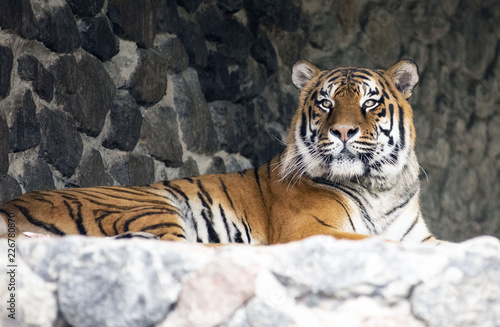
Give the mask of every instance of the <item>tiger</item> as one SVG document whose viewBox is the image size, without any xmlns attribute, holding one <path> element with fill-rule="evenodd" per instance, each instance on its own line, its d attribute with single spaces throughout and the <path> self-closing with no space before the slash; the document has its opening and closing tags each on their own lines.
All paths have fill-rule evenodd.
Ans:
<svg viewBox="0 0 500 327">
<path fill-rule="evenodd" d="M 392 242 L 440 242 L 429 231 L 420 211 L 419 198 L 420 188 L 418 163 L 414 148 L 416 138 L 412 109 L 408 101 L 419 80 L 417 65 L 411 60 L 401 60 L 386 70 L 346 67 L 329 70 L 321 70 L 305 59 L 293 64 L 291 80 L 299 90 L 298 107 L 292 119 L 287 142 L 283 151 L 262 166 L 235 173 L 216 174 L 158 182 L 144 186 L 108 186 L 31 192 L 11 200 L 0 207 L 0 232 L 5 237 L 9 224 L 15 225 L 13 234 L 64 236 L 73 234 L 110 237 L 148 235 L 163 241 L 197 242 L 212 245 L 234 243 L 265 245 L 293 242 L 317 235 L 326 235 L 343 240 L 360 240 L 373 237 Z"/>
</svg>

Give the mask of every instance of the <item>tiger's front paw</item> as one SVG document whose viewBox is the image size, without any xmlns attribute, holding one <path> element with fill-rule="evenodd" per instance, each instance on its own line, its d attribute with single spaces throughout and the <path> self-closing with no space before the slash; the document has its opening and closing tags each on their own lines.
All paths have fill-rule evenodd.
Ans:
<svg viewBox="0 0 500 327">
<path fill-rule="evenodd" d="M 144 232 L 125 232 L 127 233 L 120 234 L 112 237 L 112 238 L 117 239 L 129 239 L 133 238 L 152 239 L 159 240 L 159 237 L 156 235 L 150 233 Z"/>
<path fill-rule="evenodd" d="M 23 232 L 21 238 L 36 239 L 50 239 L 50 235 L 44 234 L 35 233 L 29 232 Z"/>
</svg>

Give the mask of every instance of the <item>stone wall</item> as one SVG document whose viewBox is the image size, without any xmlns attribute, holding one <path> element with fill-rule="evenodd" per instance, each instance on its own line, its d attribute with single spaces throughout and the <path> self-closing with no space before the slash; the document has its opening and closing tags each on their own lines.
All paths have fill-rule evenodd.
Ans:
<svg viewBox="0 0 500 327">
<path fill-rule="evenodd" d="M 16 268 L 0 275 L 0 285 L 13 284 L 16 288 L 13 296 L 8 292 L 0 292 L 1 307 L 0 324 L 5 327 L 30 326 L 49 327 L 142 326 L 237 327 L 305 327 L 338 326 L 348 327 L 387 326 L 437 327 L 448 326 L 500 326 L 500 243 L 498 239 L 484 236 L 457 245 L 395 244 L 373 239 L 361 241 L 338 241 L 324 235 L 285 245 L 261 247 L 231 245 L 215 249 L 196 244 L 173 243 L 149 240 L 125 240 L 99 239 L 73 236 L 53 240 L 19 240 L 17 244 Z M 0 242 L 0 253 L 7 254 L 6 242 Z M 14 313 L 15 321 L 6 315 Z"/>
<path fill-rule="evenodd" d="M 495 141 L 500 137 L 499 92 L 500 66 L 497 23 L 500 18 L 500 3 L 496 1 L 394 1 L 202 0 L 0 0 L 0 198 L 2 202 L 26 191 L 81 186 L 140 184 L 198 174 L 233 171 L 264 163 L 283 148 L 288 124 L 296 107 L 297 92 L 291 84 L 290 68 L 297 59 L 307 59 L 324 69 L 345 65 L 386 68 L 401 58 L 412 58 L 420 67 L 421 81 L 412 99 L 418 136 L 417 151 L 422 168 L 422 207 L 432 230 L 442 239 L 459 240 L 482 234 L 500 235 L 499 145 Z"/>
</svg>

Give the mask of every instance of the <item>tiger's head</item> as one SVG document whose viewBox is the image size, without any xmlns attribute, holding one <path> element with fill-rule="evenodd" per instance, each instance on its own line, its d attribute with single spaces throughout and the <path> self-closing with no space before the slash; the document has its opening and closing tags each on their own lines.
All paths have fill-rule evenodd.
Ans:
<svg viewBox="0 0 500 327">
<path fill-rule="evenodd" d="M 376 187 L 389 187 L 401 178 L 406 178 L 416 179 L 418 174 L 418 166 L 413 148 L 415 139 L 412 109 L 407 101 L 419 79 L 416 65 L 412 61 L 402 60 L 385 71 L 354 68 L 339 68 L 327 71 L 321 71 L 307 61 L 299 61 L 293 66 L 292 80 L 295 86 L 300 89 L 299 107 L 293 119 L 290 131 L 288 145 L 283 155 L 281 169 L 282 176 L 292 181 L 306 175 L 311 178 L 319 178 L 334 182 L 350 180 Z"/>
</svg>

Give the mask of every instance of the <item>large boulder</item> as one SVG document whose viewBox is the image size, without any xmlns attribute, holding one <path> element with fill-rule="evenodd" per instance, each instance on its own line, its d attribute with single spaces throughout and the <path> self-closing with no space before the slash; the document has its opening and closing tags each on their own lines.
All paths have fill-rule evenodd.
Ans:
<svg viewBox="0 0 500 327">
<path fill-rule="evenodd" d="M 226 246 L 211 248 L 196 244 L 174 243 L 150 240 L 123 240 L 99 239 L 74 236 L 47 240 L 21 240 L 17 242 L 16 262 L 24 268 L 17 270 L 17 324 L 28 325 L 36 321 L 38 325 L 109 326 L 305 326 L 437 326 L 496 326 L 500 324 L 500 244 L 497 238 L 481 237 L 459 244 L 404 244 L 388 243 L 375 239 L 360 241 L 341 241 L 325 236 L 319 236 L 288 244 L 273 246 Z M 11 275 L 0 274 L 1 285 L 7 285 Z M 32 307 L 43 308 L 43 313 L 34 318 Z M 9 298 L 9 292 L 1 292 L 0 300 L 5 303 Z M 7 243 L 1 242 L 0 251 L 7 253 Z M 1 315 L 3 325 L 9 323 L 7 315 Z"/>
</svg>

